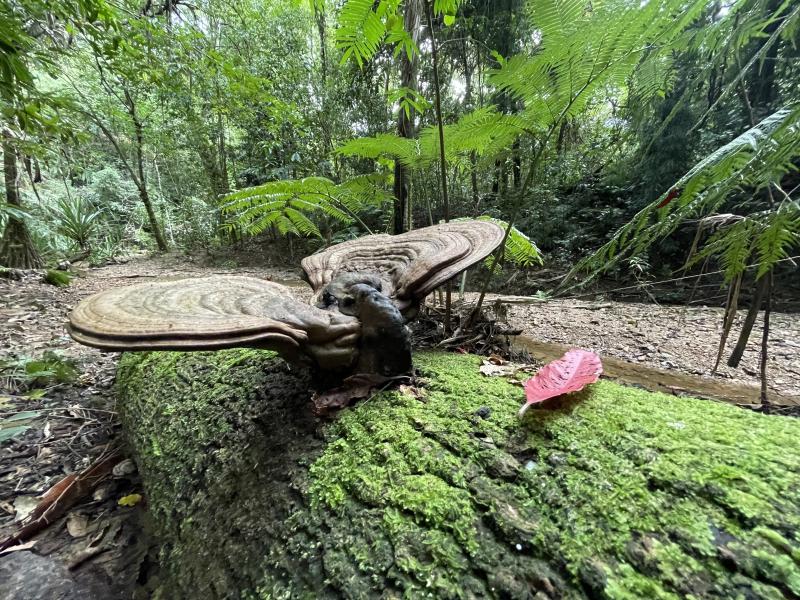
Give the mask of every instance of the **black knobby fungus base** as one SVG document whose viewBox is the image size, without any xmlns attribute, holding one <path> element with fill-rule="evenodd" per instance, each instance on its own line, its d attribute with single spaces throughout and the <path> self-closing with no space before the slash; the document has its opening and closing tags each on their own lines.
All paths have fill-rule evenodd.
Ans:
<svg viewBox="0 0 800 600">
<path fill-rule="evenodd" d="M 392 376 L 409 373 L 412 367 L 410 333 L 406 325 L 406 319 L 391 299 L 383 294 L 381 279 L 377 274 L 344 272 L 340 274 L 327 285 L 322 292 L 318 307 L 357 317 L 361 324 L 361 332 L 358 346 L 358 358 L 352 372 Z"/>
</svg>

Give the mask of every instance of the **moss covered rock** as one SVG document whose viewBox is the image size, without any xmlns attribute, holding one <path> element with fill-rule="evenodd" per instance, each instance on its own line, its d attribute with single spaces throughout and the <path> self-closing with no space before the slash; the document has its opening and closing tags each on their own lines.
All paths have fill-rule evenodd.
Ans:
<svg viewBox="0 0 800 600">
<path fill-rule="evenodd" d="M 415 388 L 380 394 L 340 413 L 335 422 L 319 422 L 309 413 L 309 375 L 264 352 L 237 349 L 212 353 L 124 355 L 119 372 L 120 414 L 144 481 L 153 528 L 161 547 L 157 596 L 164 598 L 196 597 L 211 598 L 424 598 L 779 598 L 800 596 L 800 420 L 760 415 L 720 403 L 654 394 L 603 381 L 555 406 L 530 410 L 522 422 L 515 416 L 524 395 L 506 380 L 480 376 L 476 357 L 422 353 L 415 360 L 425 382 Z"/>
</svg>

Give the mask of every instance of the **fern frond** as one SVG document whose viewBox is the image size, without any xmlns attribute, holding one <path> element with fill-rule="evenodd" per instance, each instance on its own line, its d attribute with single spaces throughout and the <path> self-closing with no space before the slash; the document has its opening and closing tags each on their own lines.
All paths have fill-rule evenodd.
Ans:
<svg viewBox="0 0 800 600">
<path fill-rule="evenodd" d="M 416 164 L 420 156 L 419 148 L 416 140 L 405 138 L 392 133 L 385 133 L 369 137 L 356 138 L 345 143 L 337 148 L 337 152 L 346 156 L 358 156 L 373 159 L 387 156 L 399 160 L 410 167 Z"/>
<path fill-rule="evenodd" d="M 380 177 L 361 177 L 339 184 L 323 177 L 311 177 L 300 180 L 280 180 L 233 192 L 222 198 L 220 206 L 222 213 L 229 219 L 229 223 L 241 227 L 248 235 L 257 235 L 273 225 L 283 235 L 313 236 L 322 237 L 318 227 L 312 220 L 315 215 L 322 214 L 347 225 L 359 220 L 358 215 L 365 207 L 378 205 L 389 198 L 388 193 L 379 189 Z"/>
<path fill-rule="evenodd" d="M 522 232 L 513 226 L 506 240 L 504 248 L 504 260 L 508 263 L 512 263 L 521 266 L 530 266 L 534 264 L 542 264 L 543 261 L 541 252 L 535 242 Z M 508 226 L 508 222 L 485 215 L 478 217 L 478 220 L 489 221 L 494 222 L 505 230 Z M 491 262 L 491 256 L 488 260 Z"/>
<path fill-rule="evenodd" d="M 800 246 L 800 207 L 795 203 L 788 203 L 768 217 L 764 227 L 756 241 L 756 250 L 759 264 L 756 277 L 760 278 L 768 272 L 780 261 L 788 257 L 792 249 Z"/>
<path fill-rule="evenodd" d="M 348 0 L 342 7 L 338 16 L 339 27 L 336 31 L 336 45 L 343 50 L 342 64 L 353 57 L 360 66 L 376 54 L 386 35 L 386 25 L 379 15 L 379 11 L 387 2 L 378 2 L 377 11 L 373 0 Z"/>
<path fill-rule="evenodd" d="M 611 240 L 576 266 L 573 272 L 586 269 L 593 270 L 595 275 L 615 264 L 623 255 L 637 255 L 648 249 L 653 243 L 671 234 L 689 218 L 699 218 L 716 213 L 729 196 L 744 189 L 756 192 L 777 184 L 786 173 L 797 171 L 800 157 L 800 105 L 780 109 L 700 161 L 668 190 L 641 211 L 628 223 L 618 230 Z M 718 256 L 729 280 L 740 273 L 753 250 L 757 249 L 760 263 L 759 276 L 769 270 L 777 261 L 786 256 L 788 249 L 797 239 L 797 201 L 787 200 L 774 209 L 763 214 L 754 215 L 712 236 L 699 254 L 700 257 Z"/>
</svg>

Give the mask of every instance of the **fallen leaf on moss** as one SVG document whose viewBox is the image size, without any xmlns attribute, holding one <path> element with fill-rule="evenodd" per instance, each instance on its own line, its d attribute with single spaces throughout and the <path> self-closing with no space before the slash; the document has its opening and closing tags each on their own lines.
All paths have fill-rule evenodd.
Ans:
<svg viewBox="0 0 800 600">
<path fill-rule="evenodd" d="M 402 384 L 398 387 L 398 391 L 402 394 L 406 396 L 412 397 L 419 400 L 424 400 L 424 392 L 419 388 L 415 386 Z"/>
<path fill-rule="evenodd" d="M 508 369 L 502 366 L 496 365 L 484 360 L 484 364 L 481 365 L 479 369 L 481 374 L 489 377 L 496 376 L 500 376 L 504 375 L 509 374 Z"/>
<path fill-rule="evenodd" d="M 133 494 L 127 495 L 119 499 L 118 504 L 125 507 L 132 507 L 139 503 L 142 499 L 142 495 L 135 493 Z"/>
<path fill-rule="evenodd" d="M 532 378 L 525 383 L 526 402 L 518 412 L 521 417 L 530 405 L 571 392 L 581 390 L 585 385 L 596 382 L 603 370 L 600 358 L 596 353 L 581 349 L 571 349 L 563 357 L 547 364 Z"/>
</svg>

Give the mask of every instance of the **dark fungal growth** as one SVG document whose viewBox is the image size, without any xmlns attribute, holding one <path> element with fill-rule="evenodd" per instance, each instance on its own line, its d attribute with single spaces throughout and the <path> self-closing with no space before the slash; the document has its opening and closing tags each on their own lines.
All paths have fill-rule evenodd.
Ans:
<svg viewBox="0 0 800 600">
<path fill-rule="evenodd" d="M 406 323 L 414 317 L 420 302 L 434 289 L 489 255 L 503 240 L 503 229 L 494 223 L 483 221 L 460 221 L 420 229 L 397 236 L 373 235 L 339 244 L 302 260 L 302 266 L 315 293 L 310 305 L 295 298 L 287 287 L 257 278 L 237 276 L 212 276 L 203 278 L 153 282 L 104 291 L 82 301 L 70 315 L 69 332 L 78 342 L 103 349 L 119 351 L 173 350 L 215 350 L 234 347 L 272 349 L 291 361 L 309 361 L 321 370 L 371 373 L 388 376 L 409 372 L 411 365 L 411 350 Z"/>
</svg>

